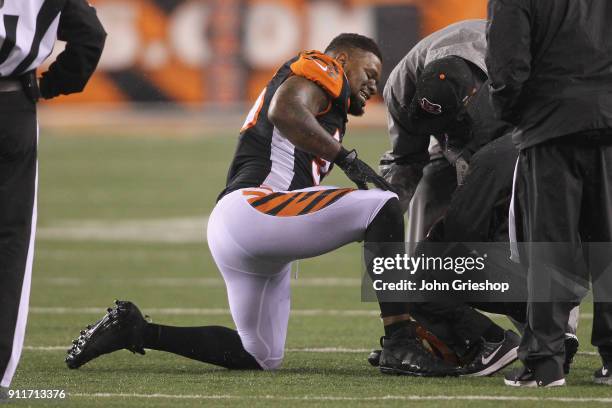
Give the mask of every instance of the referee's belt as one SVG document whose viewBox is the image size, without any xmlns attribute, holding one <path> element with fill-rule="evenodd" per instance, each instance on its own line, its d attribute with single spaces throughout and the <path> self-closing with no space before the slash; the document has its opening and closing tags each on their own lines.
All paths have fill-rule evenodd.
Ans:
<svg viewBox="0 0 612 408">
<path fill-rule="evenodd" d="M 19 91 L 23 89 L 23 85 L 21 79 L 0 77 L 0 92 L 10 92 Z"/>
</svg>

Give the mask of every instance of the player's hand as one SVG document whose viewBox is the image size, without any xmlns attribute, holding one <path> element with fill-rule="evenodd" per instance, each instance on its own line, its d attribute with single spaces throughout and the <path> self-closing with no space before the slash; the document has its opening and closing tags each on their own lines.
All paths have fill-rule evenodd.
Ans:
<svg viewBox="0 0 612 408">
<path fill-rule="evenodd" d="M 349 151 L 343 148 L 342 149 L 334 161 L 334 163 L 344 171 L 348 178 L 352 180 L 357 185 L 359 189 L 368 189 L 368 183 L 371 183 L 375 186 L 383 190 L 395 192 L 394 188 L 382 177 L 375 172 L 371 167 L 357 157 L 357 152 L 354 150 Z"/>
</svg>

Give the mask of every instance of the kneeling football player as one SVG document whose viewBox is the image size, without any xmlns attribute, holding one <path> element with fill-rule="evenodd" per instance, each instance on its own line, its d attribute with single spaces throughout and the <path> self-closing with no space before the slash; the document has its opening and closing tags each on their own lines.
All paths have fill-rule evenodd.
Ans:
<svg viewBox="0 0 612 408">
<path fill-rule="evenodd" d="M 230 167 L 227 182 L 209 219 L 207 234 L 209 247 L 226 285 L 231 313 L 237 330 L 215 326 L 193 327 L 174 327 L 147 323 L 136 306 L 130 302 L 118 302 L 98 323 L 83 330 L 69 351 L 66 360 L 68 367 L 77 368 L 98 356 L 124 348 L 143 354 L 145 348 L 170 352 L 201 361 L 233 369 L 277 369 L 283 360 L 290 305 L 290 269 L 293 261 L 326 253 L 352 242 L 363 241 L 375 243 L 404 242 L 403 216 L 397 196 L 386 181 L 357 157 L 357 153 L 341 147 L 348 115 L 362 115 L 367 102 L 376 92 L 382 65 L 381 52 L 373 40 L 357 34 L 342 34 L 335 38 L 323 53 L 315 51 L 303 52 L 283 65 L 261 93 L 242 127 L 234 159 Z M 406 305 L 399 303 L 380 303 L 387 341 L 384 346 L 386 371 L 423 376 L 455 374 L 455 367 L 435 357 L 424 348 L 406 314 Z M 334 165 L 339 166 L 360 189 L 323 187 L 318 184 Z M 381 246 L 379 256 L 394 256 L 390 249 Z M 368 182 L 379 188 L 367 191 Z"/>
</svg>

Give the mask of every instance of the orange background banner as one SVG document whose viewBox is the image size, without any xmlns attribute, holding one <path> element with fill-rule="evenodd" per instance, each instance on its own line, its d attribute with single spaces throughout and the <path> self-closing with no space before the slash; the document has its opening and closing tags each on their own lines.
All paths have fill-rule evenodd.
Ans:
<svg viewBox="0 0 612 408">
<path fill-rule="evenodd" d="M 109 35 L 100 66 L 84 93 L 58 98 L 50 104 L 83 103 L 103 103 L 119 105 L 135 103 L 172 103 L 185 106 L 210 105 L 228 107 L 254 100 L 279 65 L 302 49 L 316 48 L 321 49 L 336 35 L 342 32 L 359 32 L 376 38 L 379 30 L 381 11 L 392 6 L 396 10 L 407 9 L 416 16 L 408 28 L 406 21 L 392 22 L 399 39 L 405 34 L 407 39 L 402 45 L 404 53 L 421 37 L 456 21 L 471 18 L 484 18 L 486 14 L 486 0 L 381 0 L 375 1 L 355 0 L 333 1 L 277 0 L 91 0 Z M 64 47 L 58 46 L 55 55 Z"/>
</svg>

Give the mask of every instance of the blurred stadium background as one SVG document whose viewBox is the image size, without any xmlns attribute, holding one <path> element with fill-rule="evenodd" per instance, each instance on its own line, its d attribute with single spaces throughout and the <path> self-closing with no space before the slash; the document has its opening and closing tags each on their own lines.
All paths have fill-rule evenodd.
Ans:
<svg viewBox="0 0 612 408">
<path fill-rule="evenodd" d="M 133 300 L 158 323 L 191 326 L 213 324 L 232 325 L 223 285 L 204 241 L 206 220 L 225 178 L 245 112 L 279 64 L 301 49 L 324 47 L 339 32 L 359 32 L 377 38 L 386 57 L 386 73 L 421 37 L 454 21 L 486 16 L 486 0 L 347 0 L 343 1 L 269 0 L 92 0 L 109 34 L 100 67 L 84 93 L 41 103 L 39 220 L 30 313 L 23 358 L 12 387 L 16 389 L 63 389 L 71 395 L 61 406 L 206 406 L 369 405 L 405 406 L 406 402 L 420 406 L 496 406 L 505 401 L 519 406 L 554 406 L 562 402 L 610 403 L 602 389 L 590 385 L 590 375 L 598 360 L 588 342 L 592 316 L 590 308 L 583 308 L 580 332 L 583 345 L 570 384 L 579 384 L 548 396 L 537 391 L 507 390 L 500 377 L 477 379 L 420 380 L 383 376 L 366 363 L 367 350 L 376 347 L 382 331 L 376 304 L 360 302 L 361 249 L 358 243 L 319 258 L 299 262 L 299 278 L 292 283 L 292 308 L 285 363 L 279 373 L 236 373 L 154 351 L 143 357 L 124 351 L 96 360 L 77 371 L 67 370 L 63 362 L 66 349 L 81 328 L 99 318 L 114 298 Z M 388 145 L 384 110 L 380 103 L 368 107 L 365 117 L 351 121 L 345 142 L 373 166 Z M 332 174 L 326 184 L 351 185 L 343 174 Z"/>
<path fill-rule="evenodd" d="M 84 93 L 51 101 L 41 106 L 41 122 L 43 129 L 77 130 L 92 128 L 96 131 L 116 130 L 117 125 L 125 131 L 140 130 L 154 124 L 158 130 L 171 130 L 176 133 L 201 132 L 227 126 L 237 130 L 248 101 L 254 101 L 278 66 L 302 49 L 323 49 L 334 36 L 342 32 L 358 32 L 377 39 L 385 57 L 385 70 L 382 84 L 395 64 L 423 36 L 456 21 L 468 18 L 484 18 L 486 14 L 486 0 L 343 0 L 336 1 L 278 0 L 92 0 L 109 35 L 98 70 Z M 384 114 L 381 108 L 370 107 L 370 114 L 355 122 L 384 127 Z M 59 43 L 54 54 L 63 48 Z"/>
</svg>

